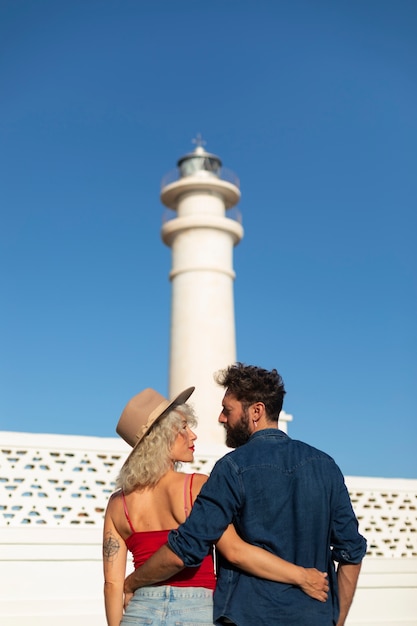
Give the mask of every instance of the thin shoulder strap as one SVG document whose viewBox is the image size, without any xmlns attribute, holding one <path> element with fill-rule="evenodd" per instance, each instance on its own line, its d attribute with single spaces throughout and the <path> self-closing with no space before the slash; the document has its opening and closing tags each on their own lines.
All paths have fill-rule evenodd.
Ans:
<svg viewBox="0 0 417 626">
<path fill-rule="evenodd" d="M 132 534 L 136 532 L 131 522 L 128 512 L 126 500 L 125 501 L 125 496 L 123 490 L 121 492 L 123 504 L 125 515 L 131 530 L 132 530 Z"/>
<path fill-rule="evenodd" d="M 184 508 L 185 516 L 188 517 L 193 504 L 192 489 L 192 485 L 195 474 L 186 474 L 184 481 Z M 189 492 L 189 498 L 188 500 L 187 487 Z M 190 507 L 188 507 L 188 502 L 190 503 Z"/>
</svg>

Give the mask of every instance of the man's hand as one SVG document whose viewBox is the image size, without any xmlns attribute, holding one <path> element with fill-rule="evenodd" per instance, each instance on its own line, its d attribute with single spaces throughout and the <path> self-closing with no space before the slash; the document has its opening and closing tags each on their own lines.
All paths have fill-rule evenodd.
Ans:
<svg viewBox="0 0 417 626">
<path fill-rule="evenodd" d="M 124 584 L 124 592 L 126 596 L 130 596 L 124 604 L 126 606 L 135 590 L 142 587 L 156 584 L 169 578 L 184 569 L 184 564 L 180 558 L 169 548 L 168 544 L 165 544 L 154 553 L 143 565 L 139 567 L 126 578 Z"/>
<path fill-rule="evenodd" d="M 125 609 L 127 605 L 128 604 L 132 597 L 134 592 L 138 587 L 135 580 L 135 572 L 134 572 L 127 576 L 124 582 L 124 593 L 125 595 L 124 604 Z"/>
<path fill-rule="evenodd" d="M 327 573 L 321 572 L 314 568 L 305 568 L 305 573 L 303 581 L 300 583 L 300 587 L 304 593 L 317 600 L 323 602 L 327 601 L 329 586 L 327 577 Z"/>
<path fill-rule="evenodd" d="M 128 604 L 133 596 L 133 593 L 129 592 L 124 594 L 124 604 L 123 606 L 125 612 Z"/>
</svg>

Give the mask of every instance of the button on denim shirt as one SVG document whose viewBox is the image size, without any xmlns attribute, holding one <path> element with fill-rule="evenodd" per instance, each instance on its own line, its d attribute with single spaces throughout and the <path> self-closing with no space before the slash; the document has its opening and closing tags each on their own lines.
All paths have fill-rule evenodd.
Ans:
<svg viewBox="0 0 417 626">
<path fill-rule="evenodd" d="M 336 624 L 339 612 L 334 561 L 357 564 L 362 561 L 366 551 L 366 540 L 358 533 L 358 525 L 341 471 L 330 456 L 302 442 L 294 440 L 278 429 L 265 429 L 253 434 L 248 443 L 223 457 L 215 465 L 209 479 L 202 489 L 187 521 L 176 530 L 170 532 L 168 540 L 171 549 L 182 559 L 186 566 L 197 566 L 229 524 L 233 522 L 238 532 L 245 541 L 263 548 L 295 564 L 328 572 L 330 588 L 329 597 L 325 603 L 312 599 L 295 586 L 265 580 L 245 573 L 220 558 L 217 586 L 214 596 L 214 622 L 219 625 L 223 616 L 239 626 L 329 626 Z"/>
</svg>

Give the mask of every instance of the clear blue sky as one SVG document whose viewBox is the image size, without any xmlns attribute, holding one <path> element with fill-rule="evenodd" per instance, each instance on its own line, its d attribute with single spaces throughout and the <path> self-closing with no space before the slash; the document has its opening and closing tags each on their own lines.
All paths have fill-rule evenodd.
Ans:
<svg viewBox="0 0 417 626">
<path fill-rule="evenodd" d="M 191 139 L 201 132 L 208 145 L 241 180 L 244 238 L 234 253 L 238 360 L 280 370 L 287 386 L 286 411 L 295 415 L 289 433 L 331 453 L 347 475 L 417 478 L 416 177 L 417 115 L 417 3 L 413 0 L 283 0 L 160 1 L 156 0 L 2 0 L 0 7 L 0 243 L 1 265 L 0 430 L 112 436 L 125 401 L 147 385 L 167 394 L 170 302 L 170 251 L 159 238 L 163 208 L 159 200 L 160 180 L 192 146 Z"/>
</svg>

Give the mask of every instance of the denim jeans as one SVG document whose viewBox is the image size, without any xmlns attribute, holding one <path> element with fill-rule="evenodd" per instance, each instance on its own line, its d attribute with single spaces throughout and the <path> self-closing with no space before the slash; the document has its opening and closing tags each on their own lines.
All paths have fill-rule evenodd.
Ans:
<svg viewBox="0 0 417 626">
<path fill-rule="evenodd" d="M 138 589 L 129 603 L 126 611 L 121 622 L 121 626 L 136 625 L 161 626 L 213 626 L 213 590 L 197 587 L 156 586 Z"/>
</svg>

